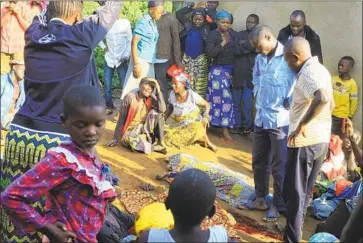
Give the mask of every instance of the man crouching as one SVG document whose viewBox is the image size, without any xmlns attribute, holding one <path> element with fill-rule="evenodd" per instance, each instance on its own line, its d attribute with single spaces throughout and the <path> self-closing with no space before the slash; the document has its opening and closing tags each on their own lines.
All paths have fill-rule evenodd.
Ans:
<svg viewBox="0 0 363 243">
<path fill-rule="evenodd" d="M 120 107 L 119 116 L 113 139 L 105 144 L 105 146 L 112 147 L 116 145 L 119 142 L 120 138 L 123 145 L 130 148 L 134 151 L 142 152 L 146 154 L 150 154 L 155 151 L 165 154 L 167 153 L 164 143 L 164 114 L 166 110 L 164 99 L 157 80 L 145 77 L 141 81 L 138 90 L 133 90 L 125 96 Z"/>
</svg>

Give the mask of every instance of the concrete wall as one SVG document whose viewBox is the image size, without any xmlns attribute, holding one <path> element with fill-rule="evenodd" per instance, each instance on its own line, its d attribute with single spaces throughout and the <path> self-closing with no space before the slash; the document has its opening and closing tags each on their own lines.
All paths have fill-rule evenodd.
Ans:
<svg viewBox="0 0 363 243">
<path fill-rule="evenodd" d="M 353 121 L 355 126 L 362 132 L 362 42 L 362 2 L 266 2 L 234 2 L 220 1 L 220 5 L 218 9 L 224 9 L 231 12 L 234 16 L 234 21 L 233 28 L 236 30 L 241 30 L 245 28 L 245 20 L 249 13 L 254 13 L 260 16 L 260 23 L 268 25 L 276 34 L 276 38 L 280 29 L 288 24 L 291 12 L 296 9 L 301 9 L 306 13 L 307 19 L 307 23 L 320 35 L 324 60 L 324 64 L 333 76 L 337 74 L 337 64 L 340 58 L 345 55 L 350 55 L 355 58 L 356 64 L 355 69 L 352 74 L 356 81 L 359 87 L 359 106 Z"/>
</svg>

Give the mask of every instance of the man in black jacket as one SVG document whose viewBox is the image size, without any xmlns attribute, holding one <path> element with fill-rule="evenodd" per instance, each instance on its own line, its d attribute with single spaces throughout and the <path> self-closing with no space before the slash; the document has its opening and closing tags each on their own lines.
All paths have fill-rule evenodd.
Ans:
<svg viewBox="0 0 363 243">
<path fill-rule="evenodd" d="M 321 47 L 320 37 L 311 27 L 306 24 L 306 20 L 305 13 L 301 10 L 296 10 L 291 13 L 290 19 L 290 24 L 279 31 L 278 41 L 285 45 L 290 38 L 298 36 L 303 37 L 309 42 L 311 50 L 312 56 L 318 56 L 320 64 L 323 64 L 323 59 Z"/>
<path fill-rule="evenodd" d="M 161 17 L 157 22 L 158 29 L 159 35 L 159 39 L 157 44 L 156 63 L 154 64 L 155 72 L 155 77 L 158 81 L 166 103 L 168 100 L 170 90 L 167 78 L 167 70 L 171 64 L 176 64 L 177 66 L 181 66 L 181 59 L 182 61 L 179 33 L 181 29 L 181 25 L 173 14 L 165 11 Z M 155 1 L 157 4 L 161 3 Z"/>
<path fill-rule="evenodd" d="M 233 104 L 235 115 L 235 127 L 231 131 L 231 133 L 235 134 L 239 133 L 244 135 L 248 135 L 252 131 L 253 125 L 252 111 L 253 103 L 253 96 L 252 71 L 257 53 L 255 48 L 251 44 L 249 39 L 249 35 L 254 27 L 259 24 L 259 17 L 255 14 L 250 14 L 246 20 L 246 30 L 238 32 L 239 37 L 239 41 L 242 47 L 241 54 L 236 56 L 235 61 L 235 65 L 232 82 L 233 89 L 232 90 Z M 241 104 L 243 101 L 243 112 L 241 115 Z"/>
</svg>

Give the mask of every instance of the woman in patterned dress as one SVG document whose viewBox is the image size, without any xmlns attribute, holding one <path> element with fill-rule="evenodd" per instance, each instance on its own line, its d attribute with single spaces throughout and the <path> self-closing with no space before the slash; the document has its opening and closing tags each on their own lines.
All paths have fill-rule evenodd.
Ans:
<svg viewBox="0 0 363 243">
<path fill-rule="evenodd" d="M 182 46 L 184 53 L 182 64 L 183 64 L 185 73 L 189 76 L 190 82 L 190 87 L 203 98 L 205 98 L 207 87 L 209 67 L 208 58 L 205 52 L 205 48 L 207 39 L 210 32 L 210 28 L 206 21 L 206 12 L 204 8 L 198 8 L 198 3 L 195 8 L 187 6 L 179 10 L 176 14 L 179 21 L 183 24 L 185 29 L 181 34 Z M 191 20 L 185 16 L 191 12 Z"/>
<path fill-rule="evenodd" d="M 229 133 L 228 128 L 233 128 L 234 124 L 234 117 L 232 97 L 231 91 L 233 66 L 235 58 L 235 55 L 239 53 L 240 46 L 238 44 L 237 32 L 230 28 L 230 27 L 233 22 L 233 16 L 226 11 L 219 11 L 216 16 L 218 27 L 217 29 L 211 32 L 207 41 L 206 52 L 211 59 L 211 66 L 209 74 L 208 89 L 207 100 L 211 105 L 210 115 L 211 119 L 210 124 L 222 128 L 223 134 L 222 138 L 228 143 L 233 143 L 233 139 Z"/>
<path fill-rule="evenodd" d="M 183 72 L 172 78 L 172 90 L 169 96 L 169 103 L 166 114 L 165 142 L 168 147 L 186 147 L 195 143 L 198 142 L 215 152 L 217 151 L 217 147 L 212 143 L 210 141 L 205 130 L 209 125 L 209 113 L 210 107 L 207 101 L 206 101 L 198 94 L 189 88 L 189 83 L 188 78 Z M 203 107 L 204 111 L 203 116 L 201 115 L 201 111 L 198 106 Z"/>
</svg>

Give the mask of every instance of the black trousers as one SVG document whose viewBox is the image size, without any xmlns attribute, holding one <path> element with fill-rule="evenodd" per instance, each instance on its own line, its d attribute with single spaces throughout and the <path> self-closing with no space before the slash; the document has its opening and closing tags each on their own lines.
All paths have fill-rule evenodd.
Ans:
<svg viewBox="0 0 363 243">
<path fill-rule="evenodd" d="M 303 223 L 307 208 L 312 195 L 312 190 L 316 180 L 319 171 L 326 156 L 328 149 L 328 143 L 321 143 L 319 144 L 297 148 L 288 148 L 287 155 L 287 162 L 286 175 L 284 185 L 284 197 L 287 202 L 287 223 L 284 238 L 284 243 L 297 243 L 301 241 Z"/>
<path fill-rule="evenodd" d="M 166 63 L 156 63 L 154 64 L 155 76 L 156 79 L 159 83 L 166 105 L 168 102 L 168 100 L 171 89 L 171 86 L 169 82 L 169 78 L 167 76 L 167 71 L 169 67 L 169 62 L 164 62 Z"/>
<path fill-rule="evenodd" d="M 128 214 L 124 213 L 114 206 L 110 204 L 109 210 L 102 228 L 97 235 L 97 241 L 100 243 L 120 243 L 122 239 L 128 235 L 128 230 L 133 226 L 134 222 L 134 217 Z"/>
</svg>

